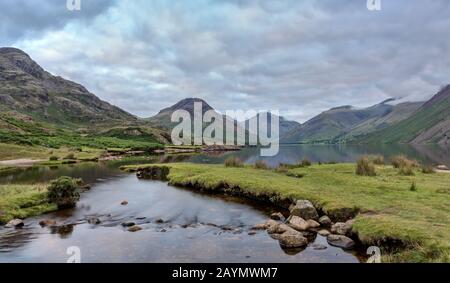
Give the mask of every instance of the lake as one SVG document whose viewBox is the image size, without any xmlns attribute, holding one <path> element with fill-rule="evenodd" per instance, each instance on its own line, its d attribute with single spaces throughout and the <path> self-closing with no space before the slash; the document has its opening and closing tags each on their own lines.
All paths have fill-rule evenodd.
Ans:
<svg viewBox="0 0 450 283">
<path fill-rule="evenodd" d="M 127 174 L 119 170 L 120 165 L 165 162 L 181 162 L 222 163 L 228 156 L 238 156 L 249 164 L 259 159 L 257 148 L 247 148 L 237 152 L 189 155 L 185 154 L 137 157 L 114 161 L 95 163 L 85 163 L 52 167 L 31 167 L 0 176 L 0 183 L 38 183 L 54 179 L 60 176 L 80 177 L 87 183 L 92 184 L 92 189 L 83 194 L 76 208 L 27 219 L 25 228 L 16 230 L 0 228 L 0 262 L 64 262 L 68 259 L 67 248 L 74 246 L 81 248 L 81 262 L 359 262 L 361 256 L 328 245 L 325 238 L 316 234 L 307 249 L 297 250 L 285 250 L 264 231 L 249 233 L 253 225 L 265 222 L 270 214 L 278 209 L 235 198 L 205 195 L 181 188 L 172 187 L 163 182 L 139 179 L 133 174 Z M 361 146 L 282 146 L 277 156 L 263 159 L 273 166 L 283 163 L 294 163 L 305 158 L 318 162 L 351 162 L 363 154 L 382 154 L 387 158 L 392 155 L 403 154 L 427 164 L 449 164 L 449 150 L 441 147 L 420 148 L 405 145 L 376 147 Z M 59 228 L 42 228 L 38 224 L 43 218 L 58 221 Z M 142 227 L 142 231 L 130 233 L 121 224 L 126 222 L 134 222 Z M 97 218 L 101 220 L 99 224 L 90 224 L 89 220 Z M 129 205 L 120 205 L 125 199 Z"/>
</svg>

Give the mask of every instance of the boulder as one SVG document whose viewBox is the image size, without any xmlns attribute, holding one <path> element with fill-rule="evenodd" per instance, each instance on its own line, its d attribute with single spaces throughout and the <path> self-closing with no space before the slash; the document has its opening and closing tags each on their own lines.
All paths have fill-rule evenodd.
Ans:
<svg viewBox="0 0 450 283">
<path fill-rule="evenodd" d="M 275 213 L 271 214 L 270 218 L 273 220 L 280 221 L 285 221 L 285 216 L 284 218 L 283 214 L 278 212 L 279 213 Z"/>
<path fill-rule="evenodd" d="M 324 237 L 325 237 L 331 234 L 328 230 L 323 229 L 323 230 L 318 231 L 318 234 Z"/>
<path fill-rule="evenodd" d="M 128 231 L 131 232 L 137 232 L 143 229 L 139 226 L 135 225 L 135 226 L 130 227 L 126 230 Z"/>
<path fill-rule="evenodd" d="M 291 230 L 279 235 L 278 239 L 280 244 L 283 248 L 298 248 L 306 246 L 308 244 L 308 240 L 304 237 L 302 233 L 299 232 L 294 230 L 294 231 Z"/>
<path fill-rule="evenodd" d="M 24 222 L 20 219 L 16 219 L 9 221 L 5 226 L 5 228 L 22 228 L 24 226 Z"/>
<path fill-rule="evenodd" d="M 309 227 L 307 221 L 306 221 L 302 218 L 298 216 L 293 216 L 291 215 L 288 220 L 288 222 L 289 226 L 299 231 L 304 231 L 308 229 Z"/>
<path fill-rule="evenodd" d="M 308 229 L 314 228 L 317 228 L 321 226 L 317 221 L 310 219 L 307 221 Z"/>
<path fill-rule="evenodd" d="M 342 222 L 338 222 L 334 224 L 331 228 L 331 233 L 341 235 L 351 235 L 353 223 L 352 219 L 344 223 Z"/>
<path fill-rule="evenodd" d="M 56 226 L 57 224 L 57 222 L 53 220 L 47 219 L 45 220 L 43 220 L 39 222 L 39 225 L 42 227 L 52 226 Z"/>
<path fill-rule="evenodd" d="M 327 215 L 323 216 L 319 218 L 319 222 L 322 226 L 327 227 L 331 226 L 332 224 L 332 223 L 331 219 L 327 216 L 325 216 Z"/>
<path fill-rule="evenodd" d="M 327 240 L 328 243 L 333 246 L 345 249 L 350 249 L 354 247 L 355 243 L 353 240 L 343 235 L 338 235 L 330 234 L 332 235 L 328 235 Z"/>
<path fill-rule="evenodd" d="M 450 170 L 446 165 L 438 165 L 436 168 L 439 170 Z"/>
<path fill-rule="evenodd" d="M 290 207 L 290 211 L 291 215 L 298 216 L 304 219 L 305 220 L 313 219 L 314 220 L 318 220 L 319 218 L 318 214 L 315 208 L 310 201 L 304 200 L 298 200 L 295 204 Z"/>
<path fill-rule="evenodd" d="M 267 231 L 270 234 L 280 234 L 284 233 L 288 231 L 295 231 L 294 229 L 289 226 L 285 224 L 278 223 L 277 225 L 273 225 L 268 228 Z"/>
</svg>

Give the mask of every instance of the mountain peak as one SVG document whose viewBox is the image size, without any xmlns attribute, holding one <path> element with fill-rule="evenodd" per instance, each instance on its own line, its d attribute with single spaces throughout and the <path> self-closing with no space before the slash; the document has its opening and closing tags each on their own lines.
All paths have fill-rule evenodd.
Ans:
<svg viewBox="0 0 450 283">
<path fill-rule="evenodd" d="M 194 111 L 194 104 L 198 102 L 201 102 L 203 107 L 203 112 L 209 111 L 210 110 L 214 110 L 207 102 L 200 98 L 186 98 L 182 100 L 171 106 L 160 111 L 159 114 L 167 112 L 172 112 L 178 110 L 185 110 L 189 112 L 189 113 L 193 113 Z"/>
<path fill-rule="evenodd" d="M 438 103 L 448 98 L 450 98 L 450 84 L 441 88 L 441 90 L 436 94 L 428 101 L 422 106 L 422 108 L 427 107 L 433 104 Z"/>
<path fill-rule="evenodd" d="M 46 76 L 45 70 L 41 67 L 34 61 L 31 58 L 28 54 L 21 50 L 16 48 L 8 47 L 0 48 L 0 65 L 3 69 L 7 69 L 25 73 L 39 79 L 41 79 Z"/>
</svg>

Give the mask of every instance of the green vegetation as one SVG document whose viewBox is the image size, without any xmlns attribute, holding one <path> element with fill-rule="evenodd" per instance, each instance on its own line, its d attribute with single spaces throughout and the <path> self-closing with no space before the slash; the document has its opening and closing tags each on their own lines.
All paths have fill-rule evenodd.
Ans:
<svg viewBox="0 0 450 283">
<path fill-rule="evenodd" d="M 51 182 L 50 185 L 44 184 L 27 185 L 5 184 L 0 185 L 0 224 L 4 224 L 11 220 L 16 218 L 23 219 L 30 217 L 35 216 L 64 208 L 73 207 L 79 199 L 79 188 L 81 184 L 81 180 L 67 177 L 62 177 Z"/>
<path fill-rule="evenodd" d="M 52 181 L 48 188 L 48 199 L 51 203 L 55 203 L 59 209 L 70 208 L 75 207 L 76 204 L 80 197 L 79 188 L 82 184 L 82 179 L 75 179 L 68 177 L 61 177 Z"/>
<path fill-rule="evenodd" d="M 361 157 L 361 158 L 357 160 L 356 171 L 356 175 L 363 176 L 376 176 L 376 172 L 374 164 L 366 157 Z"/>
<path fill-rule="evenodd" d="M 268 164 L 264 161 L 263 160 L 259 160 L 255 162 L 254 167 L 256 169 L 265 170 L 269 169 L 269 168 Z"/>
<path fill-rule="evenodd" d="M 230 157 L 226 159 L 224 163 L 226 167 L 232 167 L 239 168 L 244 167 L 244 162 L 243 164 L 242 160 L 237 157 Z"/>
<path fill-rule="evenodd" d="M 355 216 L 354 228 L 362 242 L 367 245 L 379 245 L 383 247 L 383 261 L 406 262 L 448 262 L 450 258 L 450 189 L 450 174 L 441 173 L 431 174 L 424 174 L 417 168 L 414 176 L 403 176 L 390 166 L 376 166 L 377 176 L 371 177 L 355 175 L 355 164 L 314 165 L 309 167 L 296 168 L 287 170 L 289 174 L 303 174 L 303 178 L 293 178 L 275 170 L 258 170 L 248 166 L 241 168 L 226 167 L 222 165 L 209 165 L 181 163 L 178 164 L 125 166 L 124 170 L 133 171 L 140 168 L 155 167 L 170 168 L 169 182 L 174 185 L 185 186 L 213 192 L 218 190 L 237 191 L 244 195 L 265 199 L 280 204 L 285 200 L 308 199 L 318 208 L 333 219 Z M 415 181 L 416 191 L 411 191 L 411 185 Z"/>
<path fill-rule="evenodd" d="M 46 185 L 39 184 L 37 185 L 0 185 L 0 223 L 6 223 L 14 218 L 18 218 L 22 219 L 57 210 L 57 206 L 48 202 Z"/>
</svg>

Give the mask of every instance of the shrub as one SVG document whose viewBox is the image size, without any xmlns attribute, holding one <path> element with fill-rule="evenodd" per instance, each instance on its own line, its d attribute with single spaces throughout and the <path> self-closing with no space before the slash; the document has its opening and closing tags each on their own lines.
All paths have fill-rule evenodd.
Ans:
<svg viewBox="0 0 450 283">
<path fill-rule="evenodd" d="M 79 192 L 79 188 L 82 184 L 82 179 L 75 179 L 68 177 L 61 177 L 57 179 L 52 181 L 51 182 L 47 189 L 48 191 L 48 199 L 51 203 L 55 203 L 59 209 L 70 208 L 75 207 L 78 200 L 79 200 L 80 196 Z"/>
<path fill-rule="evenodd" d="M 260 169 L 265 170 L 269 169 L 269 167 L 266 162 L 262 160 L 259 160 L 255 162 L 254 167 L 256 169 Z"/>
<path fill-rule="evenodd" d="M 391 164 L 392 164 L 394 168 L 409 167 L 418 167 L 420 166 L 418 162 L 415 160 L 411 160 L 406 157 L 407 156 L 402 155 L 398 155 L 391 158 Z"/>
<path fill-rule="evenodd" d="M 228 167 L 244 167 L 244 163 L 237 157 L 230 157 L 225 160 L 225 166 Z"/>
<path fill-rule="evenodd" d="M 50 158 L 49 156 L 49 161 L 57 161 L 59 158 L 56 156 L 51 156 Z"/>
<path fill-rule="evenodd" d="M 422 173 L 427 174 L 431 174 L 436 173 L 436 172 L 433 166 L 427 165 L 426 166 L 422 166 L 421 171 L 422 169 Z"/>
<path fill-rule="evenodd" d="M 357 175 L 364 176 L 376 176 L 376 172 L 374 164 L 370 162 L 370 160 L 366 157 L 361 157 L 361 158 L 357 160 L 356 173 Z"/>
<path fill-rule="evenodd" d="M 371 155 L 373 156 L 369 156 L 369 160 L 373 163 L 377 165 L 384 165 L 385 163 L 384 156 L 380 155 Z"/>
<path fill-rule="evenodd" d="M 399 173 L 400 175 L 407 176 L 413 176 L 415 175 L 414 170 L 412 165 L 405 165 L 401 167 L 400 166 Z"/>
<path fill-rule="evenodd" d="M 418 190 L 416 183 L 417 182 L 413 182 L 410 187 L 410 191 L 415 192 Z"/>
<path fill-rule="evenodd" d="M 312 163 L 309 159 L 305 158 L 306 159 L 303 159 L 301 163 L 300 162 L 301 167 L 308 167 L 312 165 Z"/>
<path fill-rule="evenodd" d="M 69 153 L 71 154 L 66 155 L 63 159 L 67 160 L 76 159 L 74 153 Z"/>
</svg>

